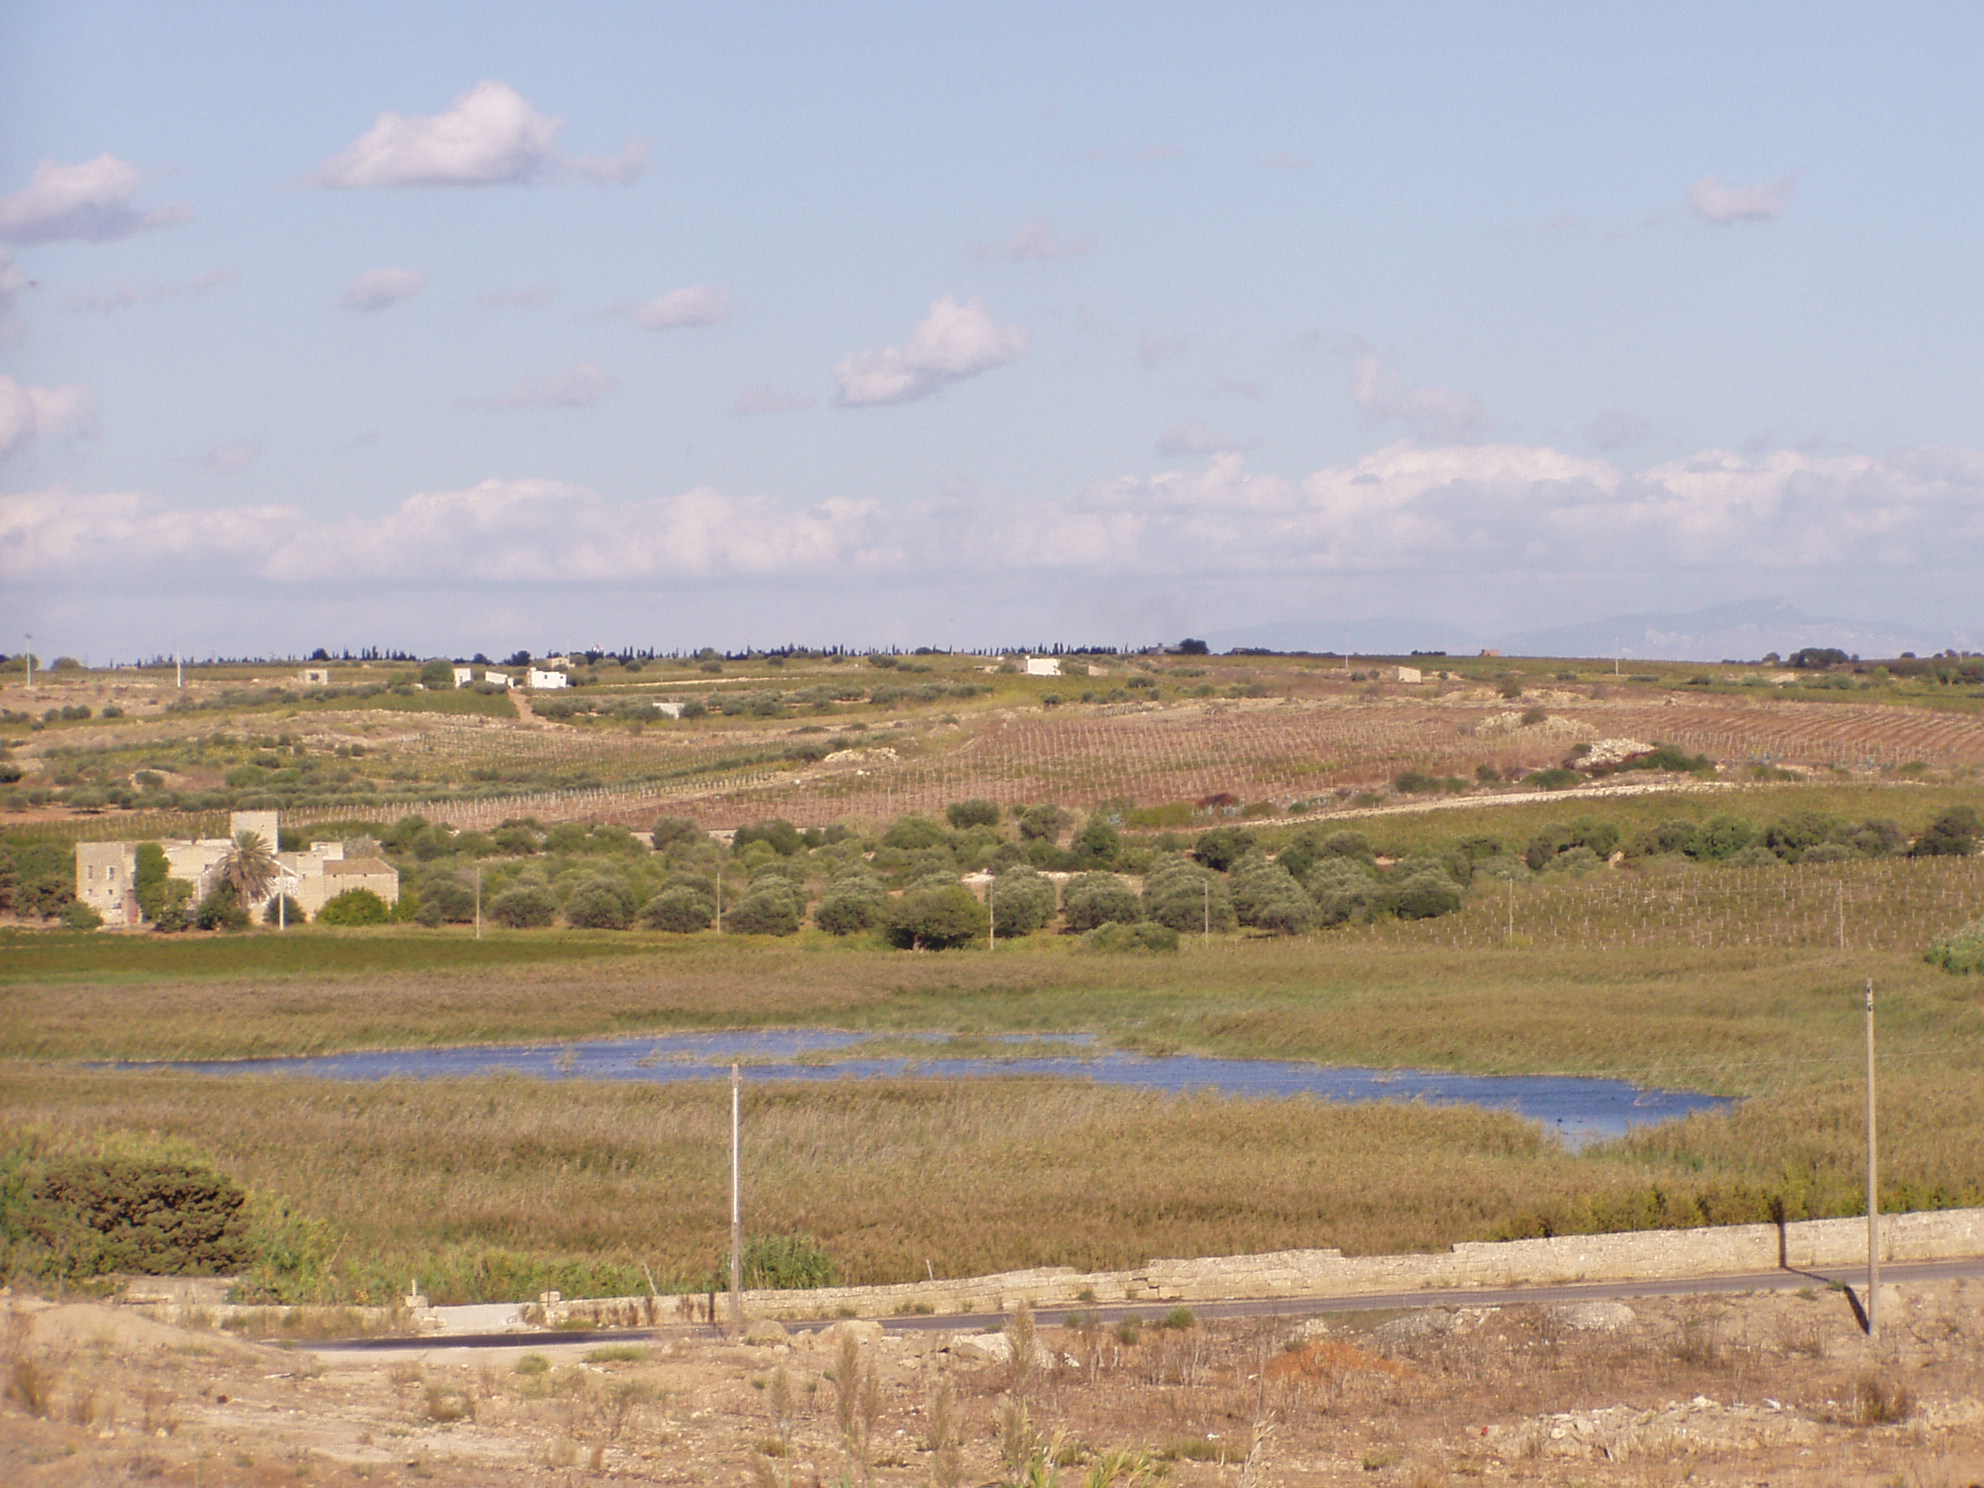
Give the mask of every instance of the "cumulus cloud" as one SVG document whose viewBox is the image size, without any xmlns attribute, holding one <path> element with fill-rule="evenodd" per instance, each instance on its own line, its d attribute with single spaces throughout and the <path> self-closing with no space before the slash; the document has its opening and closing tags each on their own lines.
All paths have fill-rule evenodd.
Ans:
<svg viewBox="0 0 1984 1488">
<path fill-rule="evenodd" d="M 617 387 L 615 379 L 597 364 L 585 363 L 548 376 L 520 378 L 507 393 L 468 401 L 471 405 L 507 409 L 537 407 L 590 407 Z"/>
<path fill-rule="evenodd" d="M 450 109 L 436 115 L 408 117 L 390 109 L 382 112 L 371 127 L 346 150 L 325 163 L 316 176 L 322 184 L 344 188 L 521 183 L 542 175 L 553 163 L 562 120 L 539 114 L 513 87 L 485 79 L 455 99 Z"/>
<path fill-rule="evenodd" d="M 239 269 L 229 267 L 212 271 L 185 281 L 152 281 L 140 284 L 122 280 L 84 291 L 67 299 L 66 305 L 71 311 L 103 313 L 119 311 L 143 304 L 154 304 L 184 297 L 203 295 L 217 288 L 230 287 L 240 282 Z"/>
<path fill-rule="evenodd" d="M 424 288 L 426 280 L 423 272 L 397 267 L 386 267 L 362 273 L 351 281 L 340 301 L 342 308 L 363 313 L 376 312 L 414 297 Z"/>
<path fill-rule="evenodd" d="M 488 481 L 465 489 L 414 494 L 388 512 L 325 520 L 280 507 L 178 508 L 146 496 L 47 491 L 0 497 L 0 581 L 77 589 L 200 582 L 446 587 L 592 584 L 637 589 L 665 581 L 798 580 L 865 585 L 943 574 L 995 584 L 1078 572 L 1128 580 L 1297 578 L 1492 581 L 1495 574 L 1663 576 L 1722 571 L 1819 575 L 1984 568 L 1984 451 L 1929 449 L 1886 458 L 1780 450 L 1759 458 L 1713 449 L 1637 471 L 1544 446 L 1398 444 L 1300 478 L 1253 468 L 1237 453 L 1216 453 L 1202 467 L 1103 480 L 1049 502 L 988 501 L 970 491 L 906 508 L 845 499 L 803 506 L 703 487 L 651 499 L 621 499 L 556 481 Z"/>
<path fill-rule="evenodd" d="M 783 391 L 769 384 L 760 384 L 746 389 L 738 395 L 729 412 L 739 415 L 759 415 L 803 411 L 814 407 L 814 399 L 805 395 Z"/>
<path fill-rule="evenodd" d="M 1405 422 L 1424 438 L 1443 442 L 1468 440 L 1479 437 L 1489 425 L 1483 405 L 1471 394 L 1442 387 L 1412 388 L 1374 352 L 1365 349 L 1354 358 L 1351 385 L 1352 399 L 1371 423 Z"/>
<path fill-rule="evenodd" d="M 1766 222 L 1779 218 L 1788 207 L 1797 183 L 1797 176 L 1793 174 L 1773 183 L 1748 186 L 1730 186 L 1711 174 L 1690 185 L 1687 195 L 1689 207 L 1701 221 L 1720 226 L 1746 222 Z"/>
<path fill-rule="evenodd" d="M 97 401 L 93 390 L 85 385 L 41 387 L 21 383 L 11 377 L 0 373 L 0 461 L 21 450 L 32 440 L 94 431 L 97 417 Z"/>
<path fill-rule="evenodd" d="M 1213 429 L 1202 421 L 1192 420 L 1173 427 L 1160 435 L 1156 442 L 1156 450 L 1160 455 L 1170 456 L 1236 453 L 1251 448 L 1255 441 L 1242 439 Z"/>
<path fill-rule="evenodd" d="M 706 285 L 695 285 L 672 290 L 631 310 L 631 319 L 642 328 L 657 330 L 714 325 L 730 320 L 733 311 L 732 296 L 728 290 Z"/>
<path fill-rule="evenodd" d="M 905 342 L 847 356 L 834 366 L 840 404 L 851 407 L 908 402 L 927 397 L 950 384 L 1012 362 L 1027 354 L 1029 335 L 1020 325 L 997 325 L 978 298 L 963 304 L 949 295 L 934 302 L 928 314 Z"/>
<path fill-rule="evenodd" d="M 0 198 L 0 240 L 24 243 L 69 240 L 107 242 L 188 220 L 192 211 L 184 203 L 146 211 L 131 204 L 145 177 L 137 167 L 107 153 L 88 161 L 68 165 L 48 158 L 38 164 L 27 188 Z"/>
<path fill-rule="evenodd" d="M 1041 216 L 1022 224 L 1011 237 L 1004 240 L 977 244 L 970 251 L 981 260 L 1000 262 L 1046 261 L 1085 255 L 1093 249 L 1095 241 L 1092 236 L 1069 240 L 1060 236 L 1049 219 Z"/>
</svg>

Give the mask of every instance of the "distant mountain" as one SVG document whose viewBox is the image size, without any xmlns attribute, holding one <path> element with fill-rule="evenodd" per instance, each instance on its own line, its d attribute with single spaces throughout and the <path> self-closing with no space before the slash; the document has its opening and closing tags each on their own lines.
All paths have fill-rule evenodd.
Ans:
<svg viewBox="0 0 1984 1488">
<path fill-rule="evenodd" d="M 1382 656 L 1405 655 L 1415 650 L 1472 655 L 1484 644 L 1476 635 L 1453 625 L 1408 617 L 1390 616 L 1357 621 L 1329 622 L 1310 620 L 1290 620 L 1207 632 L 1203 637 L 1214 652 L 1240 648 L 1261 648 L 1281 652 L 1299 651 L 1342 654 L 1347 646 L 1353 654 Z"/>
<path fill-rule="evenodd" d="M 1804 647 L 1834 647 L 1860 656 L 1893 656 L 1904 650 L 1926 655 L 1964 642 L 1960 635 L 1886 623 L 1810 616 L 1779 597 L 1723 604 L 1691 612 L 1627 614 L 1503 638 L 1498 648 L 1511 655 L 1579 657 L 1608 657 L 1618 653 L 1629 659 L 1689 661 L 1754 660 L 1771 651 L 1784 656 Z"/>
</svg>

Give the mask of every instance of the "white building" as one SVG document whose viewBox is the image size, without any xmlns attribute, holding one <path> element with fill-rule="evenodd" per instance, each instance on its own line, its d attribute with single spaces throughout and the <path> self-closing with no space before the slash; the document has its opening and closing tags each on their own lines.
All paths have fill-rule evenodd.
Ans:
<svg viewBox="0 0 1984 1488">
<path fill-rule="evenodd" d="M 476 680 L 474 675 L 475 667 L 458 665 L 453 668 L 453 678 L 457 688 L 469 686 Z"/>
<path fill-rule="evenodd" d="M 527 670 L 527 687 L 533 690 L 559 689 L 568 687 L 570 683 L 569 675 L 561 671 L 543 670 L 534 667 Z"/>
<path fill-rule="evenodd" d="M 299 680 L 303 686 L 330 686 L 330 673 L 328 668 L 305 668 L 299 674 Z"/>
<path fill-rule="evenodd" d="M 500 672 L 492 670 L 485 670 L 481 680 L 506 689 L 513 686 L 513 679 L 510 674 Z"/>
<path fill-rule="evenodd" d="M 1406 666 L 1383 667 L 1380 674 L 1383 679 L 1403 683 L 1417 684 L 1423 681 L 1422 669 Z"/>
<path fill-rule="evenodd" d="M 1062 666 L 1059 658 L 1048 656 L 1028 656 L 1024 660 L 1024 671 L 1027 676 L 1062 676 Z"/>
<path fill-rule="evenodd" d="M 675 719 L 679 719 L 682 715 L 685 700 L 677 699 L 657 700 L 653 702 L 654 709 L 658 712 Z"/>
</svg>

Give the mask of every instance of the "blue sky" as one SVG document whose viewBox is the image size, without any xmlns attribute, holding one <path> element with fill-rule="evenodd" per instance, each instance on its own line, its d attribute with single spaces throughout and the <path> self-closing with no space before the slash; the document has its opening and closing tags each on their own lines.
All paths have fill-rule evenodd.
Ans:
<svg viewBox="0 0 1984 1488">
<path fill-rule="evenodd" d="M 1766 594 L 1972 641 L 1984 634 L 1979 141 L 1983 15 L 1971 7 L 1686 6 L 126 5 L 66 2 L 0 11 L 0 573 L 7 621 L 80 655 L 380 644 L 449 651 L 571 644 L 1133 642 L 1263 623 L 1410 615 L 1488 635 L 1631 610 L 1681 609 Z"/>
</svg>

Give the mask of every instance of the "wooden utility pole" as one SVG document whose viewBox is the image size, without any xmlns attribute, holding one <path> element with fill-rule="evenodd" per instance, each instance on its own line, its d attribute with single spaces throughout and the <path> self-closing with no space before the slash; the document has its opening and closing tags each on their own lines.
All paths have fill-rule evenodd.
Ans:
<svg viewBox="0 0 1984 1488">
<path fill-rule="evenodd" d="M 475 890 L 475 939 L 479 941 L 481 937 L 482 921 L 482 868 L 479 862 L 476 869 Z"/>
<path fill-rule="evenodd" d="M 1869 1340 L 1878 1338 L 1879 1251 L 1879 1217 L 1876 1098 L 1875 1005 L 1873 984 L 1870 977 L 1865 984 L 1866 1104 L 1866 1169 L 1868 1234 L 1866 1319 Z"/>
<path fill-rule="evenodd" d="M 988 951 L 996 951 L 996 918 L 994 900 L 996 888 L 996 875 L 988 879 L 986 900 L 988 911 Z"/>
<path fill-rule="evenodd" d="M 739 1065 L 733 1064 L 731 1072 L 731 1169 L 730 1266 L 730 1324 L 732 1332 L 741 1332 L 743 1319 L 741 1295 L 742 1285 L 741 1167 L 740 1128 L 741 1102 L 741 1073 Z"/>
</svg>

